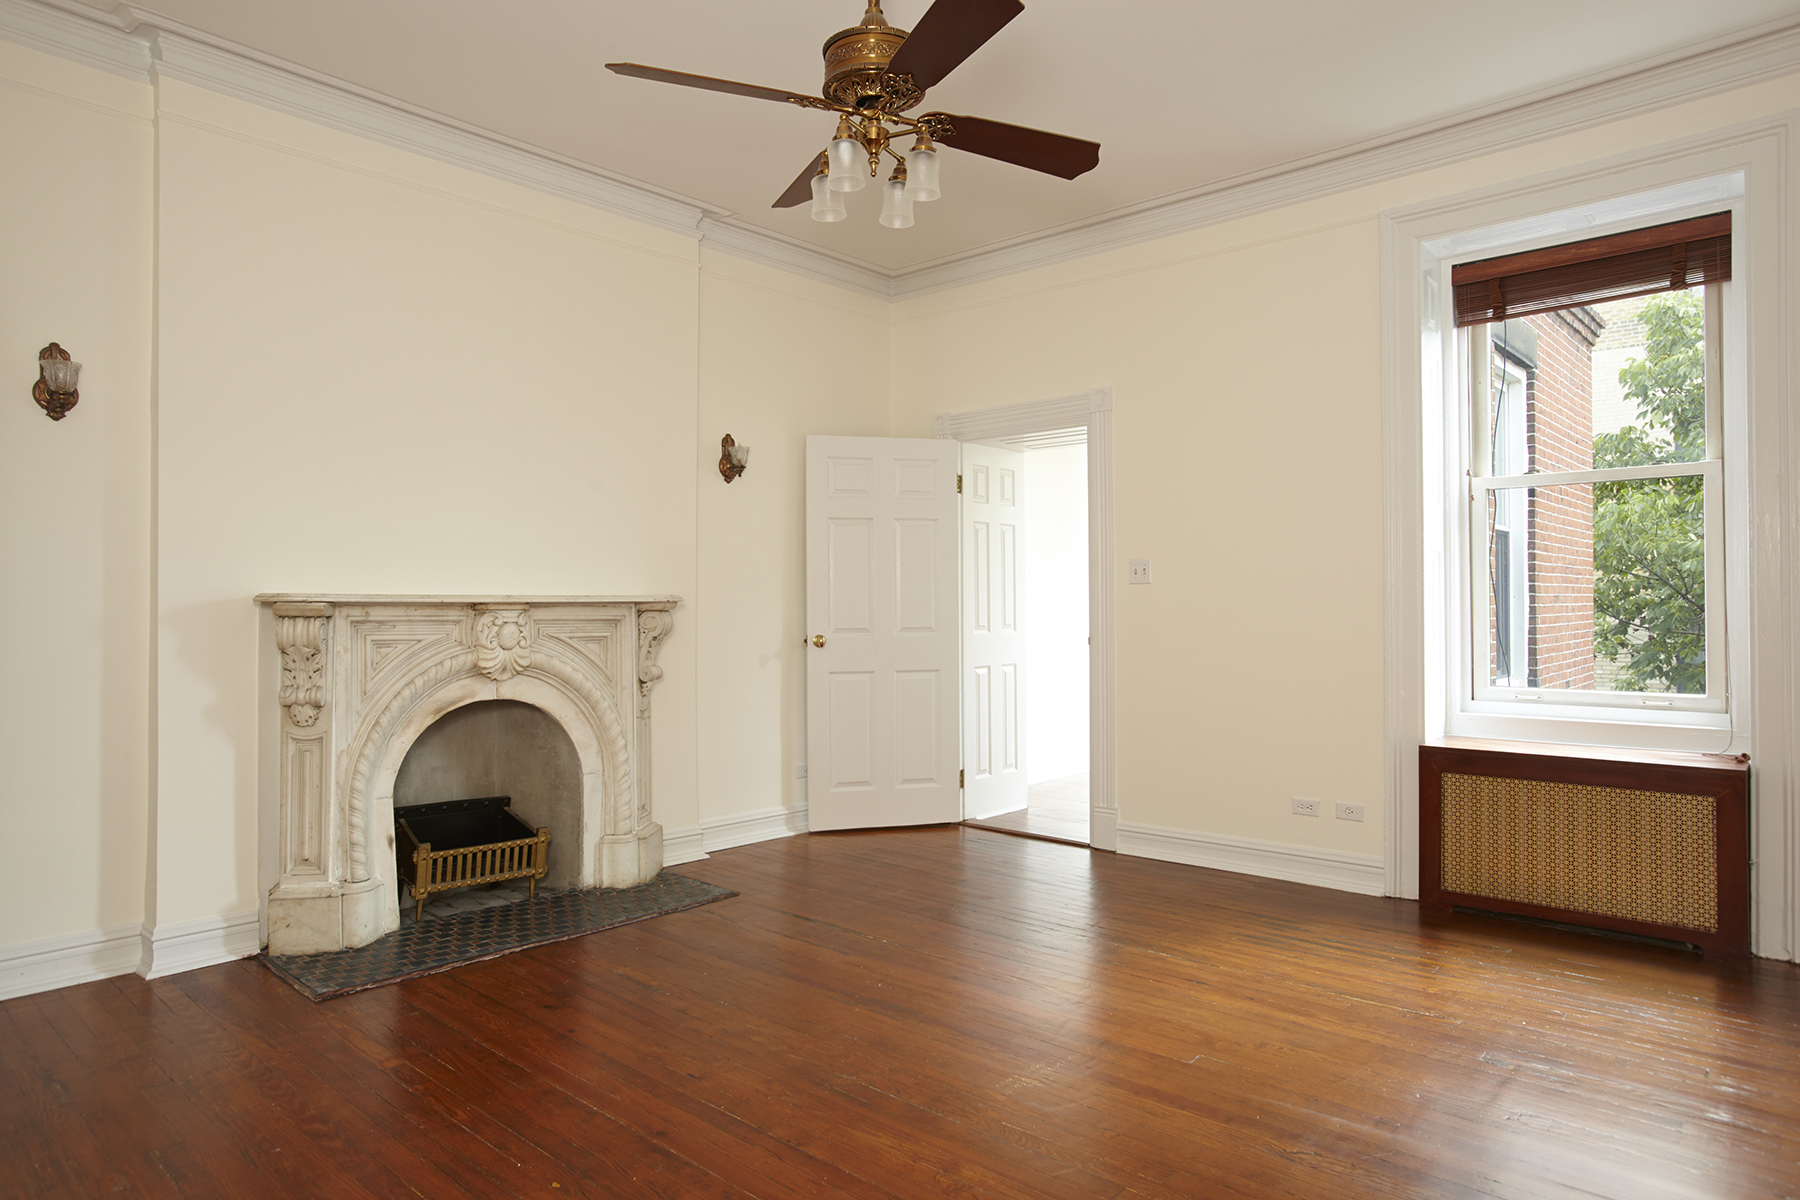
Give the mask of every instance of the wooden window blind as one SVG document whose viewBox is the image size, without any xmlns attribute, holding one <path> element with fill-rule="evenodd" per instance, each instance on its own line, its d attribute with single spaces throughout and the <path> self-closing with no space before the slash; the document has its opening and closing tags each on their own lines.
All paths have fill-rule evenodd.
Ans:
<svg viewBox="0 0 1800 1200">
<path fill-rule="evenodd" d="M 1731 276 L 1731 212 L 1722 213 L 1460 265 L 1452 268 L 1456 326 L 1460 327 L 1729 280 Z"/>
</svg>

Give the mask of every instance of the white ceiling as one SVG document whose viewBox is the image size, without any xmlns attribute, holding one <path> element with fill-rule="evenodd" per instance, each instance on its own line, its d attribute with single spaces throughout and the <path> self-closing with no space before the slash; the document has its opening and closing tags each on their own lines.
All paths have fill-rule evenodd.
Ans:
<svg viewBox="0 0 1800 1200">
<path fill-rule="evenodd" d="M 849 196 L 850 219 L 830 225 L 811 222 L 807 208 L 768 207 L 835 128 L 829 114 L 612 75 L 601 64 L 619 59 L 816 94 L 825 37 L 860 20 L 863 0 L 506 0 L 155 0 L 156 13 L 250 48 L 722 210 L 739 220 L 892 273 L 1305 158 L 1514 102 L 1800 18 L 1795 0 L 1520 0 L 1502 6 L 1425 0 L 1239 0 L 1025 0 L 1027 10 L 934 90 L 922 107 L 1034 126 L 1101 142 L 1100 167 L 1071 182 L 946 149 L 942 200 L 917 206 L 917 225 L 904 231 L 879 226 L 875 188 Z M 889 22 L 911 29 L 929 0 L 886 0 Z"/>
</svg>

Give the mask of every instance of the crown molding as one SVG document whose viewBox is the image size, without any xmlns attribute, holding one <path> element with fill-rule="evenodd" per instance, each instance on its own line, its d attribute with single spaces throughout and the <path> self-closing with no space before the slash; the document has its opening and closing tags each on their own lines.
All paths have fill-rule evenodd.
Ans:
<svg viewBox="0 0 1800 1200">
<path fill-rule="evenodd" d="M 884 298 L 891 298 L 893 291 L 892 275 L 882 269 L 855 259 L 839 256 L 810 247 L 781 235 L 750 227 L 729 217 L 708 215 L 699 222 L 702 244 L 710 248 L 826 283 L 848 288 Z"/>
<path fill-rule="evenodd" d="M 1010 275 L 1287 206 L 1693 100 L 1800 70 L 1800 23 L 1791 19 L 1719 40 L 1478 111 L 1419 126 L 1032 235 L 993 244 L 892 274 L 895 296 L 916 295 Z"/>
<path fill-rule="evenodd" d="M 699 205 L 349 85 L 318 77 L 185 32 L 156 27 L 150 38 L 153 74 L 196 85 L 443 162 L 521 184 L 532 189 L 692 237 L 707 210 Z"/>
<path fill-rule="evenodd" d="M 35 49 L 135 80 L 148 82 L 151 62 L 147 39 L 133 37 L 107 14 L 88 8 L 65 7 L 40 0 L 0 0 L 0 36 Z"/>
<path fill-rule="evenodd" d="M 895 272 L 752 226 L 723 211 L 269 56 L 126 3 L 107 13 L 70 0 L 0 0 L 0 37 L 132 79 L 176 78 L 283 112 L 703 241 L 714 249 L 826 283 L 886 298 L 917 295 L 1001 277 L 1243 217 L 1711 95 L 1800 69 L 1800 21 L 1778 22 L 1495 105 L 1051 229 Z"/>
<path fill-rule="evenodd" d="M 65 0 L 0 0 L 0 37 L 145 83 L 163 77 L 180 80 L 307 120 L 702 241 L 716 249 L 839 286 L 888 297 L 892 290 L 889 275 L 873 265 L 831 254 L 737 222 L 719 209 L 555 154 L 241 46 L 147 10 L 123 4 L 110 14 Z"/>
</svg>

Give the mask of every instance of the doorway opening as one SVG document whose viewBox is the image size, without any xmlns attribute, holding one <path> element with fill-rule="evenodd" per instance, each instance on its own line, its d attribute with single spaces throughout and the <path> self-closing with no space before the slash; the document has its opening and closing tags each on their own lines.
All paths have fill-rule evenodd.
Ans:
<svg viewBox="0 0 1800 1200">
<path fill-rule="evenodd" d="M 1111 390 L 1100 388 L 1076 396 L 934 417 L 932 439 L 808 435 L 806 478 L 808 831 L 907 826 L 986 818 L 1030 807 L 1025 656 L 1021 651 L 1020 481 L 1025 453 L 1065 446 L 1085 446 L 1088 846 L 1117 850 L 1115 660 Z M 981 530 L 958 525 L 973 516 L 964 485 L 989 491 Z M 964 621 L 981 612 L 989 638 L 966 636 Z M 1082 592 L 1084 582 L 1063 577 L 1051 586 Z M 1078 773 L 1079 760 L 1063 774 L 1039 775 L 1044 784 Z M 980 645 L 988 648 L 984 662 L 969 661 Z M 988 552 L 963 554 L 980 538 Z"/>
<path fill-rule="evenodd" d="M 1088 450 L 1085 427 L 1016 438 L 1000 445 L 964 445 L 963 552 L 965 577 L 963 622 L 965 822 L 978 827 L 1082 845 L 1090 844 L 1090 774 Z"/>
</svg>

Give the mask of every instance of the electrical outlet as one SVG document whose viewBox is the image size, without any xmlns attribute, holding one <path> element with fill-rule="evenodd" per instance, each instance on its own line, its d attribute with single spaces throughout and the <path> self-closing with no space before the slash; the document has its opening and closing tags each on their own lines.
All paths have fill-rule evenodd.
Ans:
<svg viewBox="0 0 1800 1200">
<path fill-rule="evenodd" d="M 807 778 L 808 774 L 808 764 L 804 763 L 799 763 L 796 768 L 796 778 L 803 779 Z"/>
<path fill-rule="evenodd" d="M 1130 584 L 1150 584 L 1152 580 L 1152 571 L 1151 560 L 1147 558 L 1129 560 L 1129 571 L 1128 580 Z"/>
<path fill-rule="evenodd" d="M 1340 820 L 1361 822 L 1364 820 L 1365 806 L 1360 804 L 1339 803 L 1335 805 L 1336 818 Z"/>
<path fill-rule="evenodd" d="M 1321 802 L 1313 799 L 1306 799 L 1295 797 L 1292 801 L 1292 814 L 1318 818 L 1321 814 Z"/>
</svg>

